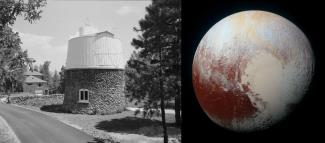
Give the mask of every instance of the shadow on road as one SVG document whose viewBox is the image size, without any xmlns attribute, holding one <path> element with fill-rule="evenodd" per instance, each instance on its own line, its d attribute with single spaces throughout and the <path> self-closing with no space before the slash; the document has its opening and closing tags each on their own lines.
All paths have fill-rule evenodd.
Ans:
<svg viewBox="0 0 325 143">
<path fill-rule="evenodd" d="M 102 130 L 109 132 L 125 133 L 132 134 L 139 134 L 152 137 L 161 137 L 163 132 L 161 126 L 161 122 L 157 120 L 146 119 L 137 117 L 124 117 L 126 118 L 117 119 L 113 119 L 109 121 L 108 120 L 100 122 L 95 126 L 97 129 Z M 180 134 L 180 129 L 175 127 L 175 126 L 176 125 L 168 123 L 170 124 L 167 124 L 168 128 L 168 134 L 172 136 Z"/>
<path fill-rule="evenodd" d="M 45 105 L 40 108 L 40 110 L 48 112 L 61 113 L 71 113 L 71 112 L 64 109 L 62 105 L 63 104 L 54 104 L 52 105 Z"/>
<path fill-rule="evenodd" d="M 94 138 L 93 141 L 87 142 L 88 143 L 121 143 L 116 141 L 115 141 L 112 139 L 106 139 Z"/>
</svg>

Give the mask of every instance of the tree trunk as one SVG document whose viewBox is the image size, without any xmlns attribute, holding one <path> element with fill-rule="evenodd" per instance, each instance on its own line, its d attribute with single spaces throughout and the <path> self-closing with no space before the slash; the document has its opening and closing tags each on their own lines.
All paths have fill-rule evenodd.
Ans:
<svg viewBox="0 0 325 143">
<path fill-rule="evenodd" d="M 8 98 L 7 103 L 11 104 L 9 103 L 11 103 L 10 100 L 10 91 L 8 94 Z"/>
<path fill-rule="evenodd" d="M 166 122 L 165 115 L 165 97 L 163 87 L 163 78 L 162 65 L 163 67 L 162 62 L 162 47 L 160 46 L 159 50 L 160 66 L 159 72 L 160 80 L 160 97 L 161 103 L 160 103 L 162 122 L 164 138 L 164 143 L 168 143 L 168 138 Z"/>
<path fill-rule="evenodd" d="M 180 127 L 181 123 L 181 99 L 180 94 L 177 94 L 175 97 L 175 118 L 176 126 L 179 127 Z"/>
<path fill-rule="evenodd" d="M 10 97 L 13 90 L 13 83 L 11 81 L 10 86 L 10 88 L 8 94 L 8 103 L 12 103 L 10 101 Z"/>
<path fill-rule="evenodd" d="M 162 122 L 164 137 L 164 143 L 168 143 L 168 138 L 167 129 L 165 115 L 165 110 L 164 95 L 162 91 L 161 93 L 161 98 L 160 96 L 161 101 L 160 101 L 161 103 L 160 104 L 161 112 Z M 162 90 L 162 84 L 160 85 L 161 87 Z"/>
</svg>

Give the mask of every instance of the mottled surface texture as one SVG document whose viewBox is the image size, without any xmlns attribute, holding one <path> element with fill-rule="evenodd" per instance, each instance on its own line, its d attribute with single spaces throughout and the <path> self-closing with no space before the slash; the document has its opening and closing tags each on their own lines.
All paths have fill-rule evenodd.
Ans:
<svg viewBox="0 0 325 143">
<path fill-rule="evenodd" d="M 37 90 L 42 90 L 43 92 L 43 94 L 45 94 L 44 91 L 50 89 L 43 83 L 33 83 L 29 84 L 25 83 L 23 85 L 23 91 L 26 92 L 33 93 L 34 95 L 36 89 Z M 38 85 L 41 84 L 41 86 Z"/>
<path fill-rule="evenodd" d="M 22 94 L 24 95 L 10 96 L 10 102 L 14 104 L 25 105 L 33 106 L 37 107 L 41 107 L 45 105 L 61 105 L 63 100 L 64 96 L 63 94 L 59 94 L 43 95 L 37 96 L 39 95 L 28 95 Z"/>
<path fill-rule="evenodd" d="M 118 112 L 124 110 L 125 106 L 125 102 L 124 87 L 125 83 L 124 76 L 124 70 L 114 69 L 71 69 L 65 71 L 65 95 L 63 105 L 66 110 L 70 110 L 74 113 L 101 114 L 109 114 Z M 79 89 L 89 89 L 89 103 L 78 103 L 79 97 Z"/>
<path fill-rule="evenodd" d="M 292 107 L 300 101 L 308 88 L 312 78 L 314 66 L 314 59 L 312 50 L 309 41 L 301 30 L 288 20 L 278 15 L 263 11 L 244 11 L 229 16 L 223 19 L 213 26 L 206 34 L 201 41 L 196 51 L 193 62 L 192 71 L 194 89 L 198 100 L 201 106 L 211 120 L 223 127 L 237 131 L 248 131 L 264 129 L 268 128 L 282 119 L 292 111 Z"/>
</svg>

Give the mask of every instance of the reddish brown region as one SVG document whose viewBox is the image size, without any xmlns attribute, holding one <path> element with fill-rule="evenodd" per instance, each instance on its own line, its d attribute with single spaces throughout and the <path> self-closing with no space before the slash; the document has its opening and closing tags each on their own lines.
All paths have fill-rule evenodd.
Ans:
<svg viewBox="0 0 325 143">
<path fill-rule="evenodd" d="M 202 108 L 213 118 L 218 119 L 222 122 L 226 124 L 231 123 L 234 119 L 239 120 L 252 116 L 258 110 L 254 107 L 247 94 L 253 94 L 249 87 L 249 83 L 245 84 L 240 83 L 242 73 L 239 68 L 240 63 L 246 63 L 246 61 L 242 60 L 232 64 L 225 65 L 226 58 L 220 58 L 214 61 L 214 56 L 210 54 L 211 52 L 206 51 L 206 49 L 201 47 L 197 53 L 193 63 L 192 72 L 193 84 L 196 95 L 199 102 Z M 199 71 L 199 65 L 203 65 L 200 67 L 207 68 L 203 70 L 211 70 L 212 74 L 218 72 L 218 73 L 225 76 L 227 80 L 227 84 L 231 84 L 233 85 L 237 84 L 241 84 L 243 89 L 235 88 L 224 90 L 226 88 L 219 84 L 223 81 L 215 81 L 214 82 L 215 78 L 208 77 L 208 79 L 201 77 Z M 212 60 L 212 62 L 207 62 L 204 60 Z"/>
</svg>

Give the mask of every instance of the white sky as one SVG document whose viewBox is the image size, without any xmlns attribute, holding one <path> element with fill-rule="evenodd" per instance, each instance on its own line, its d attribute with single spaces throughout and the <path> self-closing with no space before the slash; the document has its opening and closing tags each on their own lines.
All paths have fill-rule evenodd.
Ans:
<svg viewBox="0 0 325 143">
<path fill-rule="evenodd" d="M 21 17 L 18 18 L 13 27 L 14 30 L 19 32 L 23 43 L 21 48 L 27 49 L 30 57 L 35 59 L 36 63 L 33 65 L 39 65 L 44 63 L 44 61 L 51 61 L 50 67 L 51 73 L 55 70 L 60 71 L 62 65 L 65 65 L 67 53 L 67 48 L 69 37 L 75 35 L 79 27 L 83 26 L 88 21 L 100 31 L 111 30 L 115 35 L 115 36 L 121 40 L 125 59 L 128 59 L 134 49 L 131 45 L 132 38 L 136 38 L 139 33 L 133 32 L 133 27 L 139 27 L 138 21 L 143 18 L 146 13 L 144 8 L 149 5 L 152 1 L 110 1 L 100 0 L 94 1 L 82 0 L 58 1 L 48 0 L 46 6 L 42 8 L 43 12 L 41 14 L 42 18 L 31 25 Z"/>
</svg>

